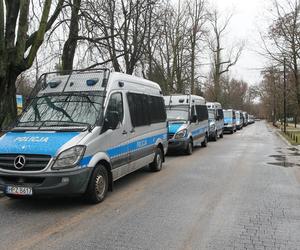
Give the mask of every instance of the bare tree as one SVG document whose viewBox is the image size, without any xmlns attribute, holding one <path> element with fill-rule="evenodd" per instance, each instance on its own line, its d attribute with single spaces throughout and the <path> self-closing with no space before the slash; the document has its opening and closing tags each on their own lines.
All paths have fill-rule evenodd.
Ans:
<svg viewBox="0 0 300 250">
<path fill-rule="evenodd" d="M 196 58 L 199 51 L 198 49 L 197 51 L 197 46 L 199 46 L 199 42 L 204 40 L 203 39 L 204 35 L 206 32 L 204 26 L 207 20 L 207 13 L 205 9 L 205 1 L 203 0 L 196 0 L 192 1 L 188 1 L 187 3 L 188 8 L 191 26 L 189 31 L 190 45 L 191 50 L 190 54 L 191 60 L 191 80 L 190 78 L 191 86 L 191 93 L 194 94 L 196 90 L 195 88 L 196 76 Z"/>
<path fill-rule="evenodd" d="M 226 17 L 224 21 L 221 21 L 220 15 L 216 9 L 210 14 L 210 22 L 212 29 L 212 34 L 208 41 L 210 50 L 212 54 L 212 68 L 211 72 L 214 86 L 214 101 L 220 101 L 222 93 L 221 82 L 221 77 L 230 70 L 231 67 L 235 65 L 238 61 L 241 55 L 242 51 L 244 47 L 244 43 L 239 41 L 239 44 L 236 44 L 229 48 L 224 47 L 222 40 L 227 30 L 229 24 L 232 17 L 232 14 Z"/>
<path fill-rule="evenodd" d="M 71 8 L 71 15 L 69 27 L 69 32 L 68 39 L 65 41 L 63 49 L 62 60 L 62 70 L 66 71 L 67 72 L 73 69 L 73 64 L 75 53 L 77 46 L 78 37 L 79 31 L 79 20 L 80 18 L 79 13 L 81 6 L 81 0 L 74 0 L 70 2 Z"/>
<path fill-rule="evenodd" d="M 99 64 L 107 63 L 111 62 L 114 70 L 119 72 L 122 71 L 132 75 L 138 63 L 146 53 L 147 36 L 151 27 L 150 23 L 152 19 L 153 11 L 155 5 L 158 0 L 117 0 L 115 1 L 105 0 L 99 1 L 87 1 L 86 11 L 84 13 L 87 23 L 86 27 L 89 33 L 89 37 L 88 41 L 93 45 L 93 49 L 100 50 L 103 56 L 104 56 Z"/>
<path fill-rule="evenodd" d="M 264 35 L 262 34 L 263 47 L 265 52 L 264 55 L 271 60 L 277 65 L 283 65 L 285 59 L 289 70 L 293 73 L 293 77 L 297 99 L 298 106 L 300 107 L 300 78 L 299 71 L 300 49 L 300 6 L 298 0 L 290 0 L 280 1 L 274 0 L 273 3 L 274 8 L 274 13 L 272 13 L 272 23 L 269 28 L 268 33 Z"/>
<path fill-rule="evenodd" d="M 188 30 L 190 29 L 189 22 L 189 18 L 186 4 L 182 4 L 179 0 L 177 7 L 175 7 L 169 3 L 164 6 L 163 13 L 160 23 L 161 27 L 158 36 L 158 45 L 153 54 L 153 61 L 155 65 L 155 74 L 159 74 L 164 87 L 163 88 L 166 93 L 175 92 L 180 93 L 184 93 L 189 86 L 190 74 L 190 54 L 189 35 Z"/>
<path fill-rule="evenodd" d="M 16 102 L 15 98 L 16 92 L 16 88 L 15 83 L 18 76 L 23 72 L 31 67 L 36 57 L 38 51 L 43 42 L 46 32 L 50 29 L 60 13 L 63 7 L 64 0 L 58 0 L 57 4 L 54 7 L 51 0 L 45 0 L 43 4 L 42 10 L 37 30 L 28 35 L 28 31 L 30 26 L 29 22 L 30 8 L 30 0 L 17 0 L 13 1 L 9 0 L 4 1 L 0 0 L 0 91 L 0 128 L 10 123 L 16 116 Z M 53 11 L 51 15 L 49 13 L 53 6 Z"/>
</svg>

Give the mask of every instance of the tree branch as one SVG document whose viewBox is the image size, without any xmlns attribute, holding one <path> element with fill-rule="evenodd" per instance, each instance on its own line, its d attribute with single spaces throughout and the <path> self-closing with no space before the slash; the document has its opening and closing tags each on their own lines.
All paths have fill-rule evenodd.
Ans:
<svg viewBox="0 0 300 250">
<path fill-rule="evenodd" d="M 26 40 L 28 28 L 28 18 L 30 2 L 29 0 L 22 0 L 20 4 L 20 10 L 19 21 L 16 48 L 16 64 L 20 63 L 23 59 L 24 54 L 25 52 Z"/>
<path fill-rule="evenodd" d="M 6 49 L 13 49 L 15 45 L 15 38 L 16 24 L 18 16 L 20 4 L 20 0 L 13 1 L 9 0 L 7 0 L 5 1 L 6 7 L 6 19 L 5 42 Z"/>
<path fill-rule="evenodd" d="M 52 26 L 63 8 L 63 3 L 64 5 L 65 0 L 59 0 L 58 4 L 57 4 L 56 8 L 53 13 L 46 25 L 46 27 L 45 32 L 46 32 L 51 29 Z M 34 42 L 34 41 L 38 35 L 38 31 L 35 31 L 34 33 L 30 35 L 26 42 L 26 51 Z"/>
<path fill-rule="evenodd" d="M 42 43 L 43 42 L 45 33 L 47 29 L 47 21 L 48 19 L 51 6 L 52 0 L 45 0 L 41 19 L 39 27 L 35 37 L 32 44 L 29 54 L 26 59 L 25 61 L 25 65 L 24 65 L 27 69 L 31 67 L 36 56 L 38 50 Z"/>
</svg>

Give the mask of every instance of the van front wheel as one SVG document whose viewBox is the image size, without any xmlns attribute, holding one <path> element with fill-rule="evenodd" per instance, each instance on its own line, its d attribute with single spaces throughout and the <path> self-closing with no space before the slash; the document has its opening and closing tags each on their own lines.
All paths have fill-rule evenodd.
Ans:
<svg viewBox="0 0 300 250">
<path fill-rule="evenodd" d="M 185 151 L 187 155 L 192 155 L 193 151 L 193 144 L 191 140 L 188 142 L 188 143 Z"/>
<path fill-rule="evenodd" d="M 223 130 L 221 134 L 220 133 L 220 138 L 223 138 Z"/>
<path fill-rule="evenodd" d="M 208 139 L 206 134 L 204 141 L 201 143 L 202 148 L 203 147 L 207 147 L 207 145 Z"/>
<path fill-rule="evenodd" d="M 157 172 L 161 170 L 162 169 L 163 155 L 162 150 L 160 148 L 156 148 L 155 156 L 153 162 L 149 164 L 150 170 L 154 172 Z"/>
<path fill-rule="evenodd" d="M 106 168 L 102 165 L 98 165 L 94 171 L 90 179 L 85 195 L 86 200 L 90 203 L 95 204 L 102 202 L 105 198 L 108 190 L 108 174 Z"/>
</svg>

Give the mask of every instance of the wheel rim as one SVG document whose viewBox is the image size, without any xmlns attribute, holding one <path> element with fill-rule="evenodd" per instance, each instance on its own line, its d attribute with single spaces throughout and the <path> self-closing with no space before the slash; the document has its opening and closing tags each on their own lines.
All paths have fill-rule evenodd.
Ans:
<svg viewBox="0 0 300 250">
<path fill-rule="evenodd" d="M 96 190 L 96 193 L 97 197 L 102 198 L 104 194 L 106 186 L 106 184 L 103 176 L 102 175 L 98 175 L 96 178 L 95 186 Z"/>
<path fill-rule="evenodd" d="M 157 165 L 159 169 L 161 168 L 162 160 L 160 154 L 157 154 L 156 161 Z"/>
</svg>

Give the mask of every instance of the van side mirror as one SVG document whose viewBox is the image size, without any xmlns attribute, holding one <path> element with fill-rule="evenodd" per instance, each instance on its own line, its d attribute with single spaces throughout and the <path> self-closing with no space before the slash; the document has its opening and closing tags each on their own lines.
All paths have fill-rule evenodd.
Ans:
<svg viewBox="0 0 300 250">
<path fill-rule="evenodd" d="M 118 112 L 114 111 L 108 111 L 105 117 L 104 124 L 104 130 L 112 129 L 112 130 L 116 129 L 120 121 Z"/>
<path fill-rule="evenodd" d="M 192 115 L 191 119 L 189 120 L 193 123 L 196 123 L 197 121 L 197 115 Z"/>
</svg>

